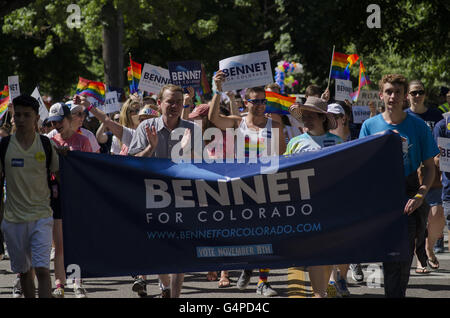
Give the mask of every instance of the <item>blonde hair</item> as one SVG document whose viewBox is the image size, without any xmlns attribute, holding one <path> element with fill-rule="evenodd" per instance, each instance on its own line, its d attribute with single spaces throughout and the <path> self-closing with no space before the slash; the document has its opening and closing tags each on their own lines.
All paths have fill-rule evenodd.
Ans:
<svg viewBox="0 0 450 318">
<path fill-rule="evenodd" d="M 130 114 L 129 111 L 132 107 L 132 106 L 139 105 L 139 109 L 140 108 L 142 107 L 142 103 L 138 98 L 131 96 L 125 101 L 120 111 L 119 119 L 119 123 L 123 126 L 129 128 L 134 128 L 134 123 Z"/>
</svg>

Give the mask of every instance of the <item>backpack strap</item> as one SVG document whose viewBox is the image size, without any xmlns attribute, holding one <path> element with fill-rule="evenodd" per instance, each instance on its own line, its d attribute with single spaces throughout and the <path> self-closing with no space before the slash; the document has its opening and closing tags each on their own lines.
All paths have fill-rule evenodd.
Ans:
<svg viewBox="0 0 450 318">
<path fill-rule="evenodd" d="M 41 142 L 43 146 L 45 152 L 46 158 L 46 165 L 48 172 L 49 173 L 52 157 L 52 150 L 53 152 L 52 146 L 50 140 L 47 136 L 41 135 L 40 136 Z"/>
<path fill-rule="evenodd" d="M 6 152 L 9 144 L 10 138 L 10 136 L 6 136 L 2 138 L 0 142 L 0 157 L 2 168 L 3 176 L 5 172 L 5 162 Z"/>
</svg>

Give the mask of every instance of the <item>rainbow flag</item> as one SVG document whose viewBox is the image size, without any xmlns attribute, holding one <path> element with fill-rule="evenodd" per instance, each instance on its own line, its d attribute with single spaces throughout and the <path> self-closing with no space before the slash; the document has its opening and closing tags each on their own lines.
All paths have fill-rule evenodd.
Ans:
<svg viewBox="0 0 450 318">
<path fill-rule="evenodd" d="M 6 114 L 8 110 L 9 98 L 9 90 L 8 85 L 5 85 L 3 91 L 0 91 L 0 119 Z"/>
<path fill-rule="evenodd" d="M 5 85 L 3 90 L 1 91 L 0 92 L 0 105 L 3 104 L 3 103 L 8 97 L 8 102 L 9 100 L 9 89 L 8 85 Z"/>
<path fill-rule="evenodd" d="M 331 78 L 349 80 L 350 78 L 350 73 L 345 69 L 347 68 L 349 55 L 337 52 L 334 52 L 332 60 L 331 77 Z"/>
<path fill-rule="evenodd" d="M 94 98 L 100 102 L 102 104 L 104 104 L 105 100 L 105 87 L 104 83 L 92 81 L 79 77 L 79 81 L 77 87 L 76 93 L 80 95 L 90 96 Z"/>
<path fill-rule="evenodd" d="M 359 57 L 357 54 L 350 54 L 347 59 L 348 63 L 345 70 L 346 73 L 350 74 L 350 68 L 358 61 Z"/>
<path fill-rule="evenodd" d="M 350 95 L 353 101 L 356 102 L 358 99 L 360 91 L 362 86 L 367 85 L 368 85 L 371 83 L 366 73 L 366 70 L 361 60 L 360 62 L 360 66 L 359 79 L 358 90 L 353 93 L 350 93 Z"/>
<path fill-rule="evenodd" d="M 201 81 L 202 93 L 205 94 L 209 94 L 211 93 L 211 89 L 208 81 L 206 75 L 203 64 L 201 66 L 201 73 L 202 71 L 201 77 Z"/>
<path fill-rule="evenodd" d="M 273 92 L 267 91 L 266 92 L 266 97 L 267 101 L 265 113 L 286 114 L 290 114 L 289 111 L 289 107 L 296 102 L 296 97 L 290 97 L 281 95 Z"/>
<path fill-rule="evenodd" d="M 130 66 L 126 68 L 128 69 L 127 75 L 130 89 L 130 94 L 132 94 L 138 92 L 139 80 L 140 82 L 142 65 L 132 60 L 130 54 Z"/>
</svg>

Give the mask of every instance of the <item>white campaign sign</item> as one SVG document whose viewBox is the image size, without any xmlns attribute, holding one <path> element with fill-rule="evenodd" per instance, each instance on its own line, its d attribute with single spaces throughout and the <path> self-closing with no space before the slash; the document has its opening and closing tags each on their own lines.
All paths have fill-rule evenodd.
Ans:
<svg viewBox="0 0 450 318">
<path fill-rule="evenodd" d="M 16 97 L 20 95 L 19 77 L 17 75 L 15 76 L 9 76 L 8 78 L 9 96 L 11 102 Z"/>
<path fill-rule="evenodd" d="M 440 149 L 440 156 L 439 160 L 440 166 L 440 170 L 443 172 L 450 172 L 450 138 L 438 137 L 438 145 Z"/>
<path fill-rule="evenodd" d="M 354 123 L 362 123 L 367 119 L 370 117 L 370 108 L 367 106 L 352 106 L 353 120 Z"/>
<path fill-rule="evenodd" d="M 31 95 L 33 97 L 38 101 L 40 106 L 39 111 L 40 119 L 42 120 L 46 120 L 44 119 L 48 118 L 48 111 L 43 101 L 39 91 L 38 87 L 36 87 Z"/>
<path fill-rule="evenodd" d="M 354 92 L 353 91 L 352 86 L 352 82 L 349 80 L 335 79 L 335 100 L 343 101 L 347 100 L 351 101 L 350 93 Z"/>
<path fill-rule="evenodd" d="M 158 94 L 163 86 L 171 83 L 170 75 L 168 69 L 166 69 L 146 63 L 145 62 L 139 83 L 138 90 L 145 91 L 149 93 L 153 93 Z"/>
<path fill-rule="evenodd" d="M 113 91 L 111 92 L 107 92 L 105 96 L 105 106 L 104 104 L 105 113 L 107 113 L 107 114 L 120 111 L 120 103 L 119 103 L 117 91 Z"/>
<path fill-rule="evenodd" d="M 379 95 L 379 91 L 375 90 L 367 90 L 361 89 L 357 102 L 357 105 L 362 106 L 369 106 L 369 102 L 373 102 L 376 107 L 383 106 L 383 102 L 380 98 Z"/>
<path fill-rule="evenodd" d="M 231 57 L 223 60 L 219 61 L 219 69 L 225 73 L 225 80 L 222 85 L 222 91 L 229 91 L 253 87 L 262 86 L 274 82 L 268 50 Z"/>
</svg>

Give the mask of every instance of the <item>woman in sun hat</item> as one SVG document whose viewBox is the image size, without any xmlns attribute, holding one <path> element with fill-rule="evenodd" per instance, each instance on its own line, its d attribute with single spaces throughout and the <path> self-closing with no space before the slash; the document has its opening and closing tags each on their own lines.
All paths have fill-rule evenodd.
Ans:
<svg viewBox="0 0 450 318">
<path fill-rule="evenodd" d="M 298 153 L 306 151 L 313 151 L 322 149 L 322 148 L 338 144 L 343 142 L 341 138 L 328 131 L 334 129 L 338 126 L 336 120 L 333 114 L 327 111 L 327 103 L 320 98 L 316 97 L 308 97 L 307 101 L 303 104 L 294 103 L 290 108 L 290 112 L 292 116 L 303 123 L 305 128 L 307 128 L 307 132 L 293 138 L 289 142 L 287 147 L 286 154 Z"/>
<path fill-rule="evenodd" d="M 293 117 L 303 123 L 305 128 L 307 128 L 307 132 L 293 138 L 289 141 L 285 155 L 319 150 L 325 147 L 332 146 L 343 142 L 341 138 L 329 132 L 329 130 L 337 128 L 337 123 L 335 117 L 327 111 L 327 103 L 319 97 L 308 97 L 304 105 L 296 103 L 291 106 L 289 110 Z M 320 298 L 327 297 L 327 290 L 328 284 L 333 267 L 332 265 L 324 265 L 320 266 L 310 266 L 307 268 L 315 296 Z"/>
</svg>

